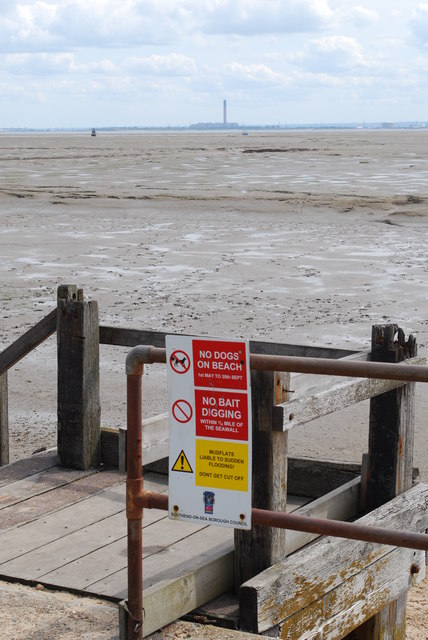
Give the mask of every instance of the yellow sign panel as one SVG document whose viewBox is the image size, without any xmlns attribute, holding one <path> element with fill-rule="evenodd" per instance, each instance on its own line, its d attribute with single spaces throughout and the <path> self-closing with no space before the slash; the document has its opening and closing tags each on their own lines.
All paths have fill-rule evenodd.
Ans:
<svg viewBox="0 0 428 640">
<path fill-rule="evenodd" d="M 234 443 L 229 441 L 225 442 L 221 442 L 218 440 L 206 440 L 196 439 L 195 485 L 200 486 L 206 486 L 223 489 L 248 492 L 248 444 Z"/>
<path fill-rule="evenodd" d="M 188 473 L 193 473 L 193 471 L 183 450 L 182 449 L 174 464 L 172 468 L 172 471 L 176 471 Z"/>
</svg>

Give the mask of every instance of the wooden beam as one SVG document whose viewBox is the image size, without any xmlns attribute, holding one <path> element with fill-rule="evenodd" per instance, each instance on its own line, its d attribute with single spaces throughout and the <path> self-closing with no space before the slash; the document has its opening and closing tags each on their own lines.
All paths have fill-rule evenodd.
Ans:
<svg viewBox="0 0 428 640">
<path fill-rule="evenodd" d="M 252 414 L 253 438 L 252 503 L 253 507 L 282 511 L 286 510 L 287 488 L 287 433 L 275 431 L 273 426 L 277 421 L 282 422 L 282 410 L 275 406 L 285 399 L 288 386 L 289 374 L 271 372 L 251 371 Z M 285 556 L 285 530 L 268 528 L 254 525 L 250 531 L 235 530 L 235 573 L 236 587 Z"/>
<path fill-rule="evenodd" d="M 153 463 L 168 457 L 169 453 L 169 413 L 164 413 L 153 417 L 142 420 L 142 430 L 143 434 L 142 451 L 142 458 L 143 466 Z M 118 439 L 118 464 L 120 471 L 126 472 L 126 435 L 127 431 L 126 427 L 122 427 L 117 431 Z"/>
<path fill-rule="evenodd" d="M 365 512 L 370 511 L 392 499 L 412 486 L 412 475 L 414 444 L 414 425 L 415 383 L 410 383 L 371 399 L 370 404 L 369 433 L 369 447 L 367 463 L 367 481 L 364 493 L 365 504 L 363 505 Z M 411 335 L 406 343 L 404 333 L 395 323 L 386 326 L 374 325 L 372 329 L 372 360 L 379 362 L 407 362 L 416 355 L 417 349 L 416 341 Z M 405 638 L 407 593 L 406 592 L 384 610 L 377 614 L 376 618 L 367 622 L 354 634 L 357 640 L 380 640 L 389 634 L 393 637 Z"/>
<path fill-rule="evenodd" d="M 99 342 L 98 307 L 96 302 L 83 301 L 83 292 L 73 285 L 63 285 L 58 288 L 58 325 L 57 329 L 58 355 L 58 454 L 61 465 L 69 467 L 83 469 L 98 465 L 100 456 L 100 408 L 99 385 Z"/>
<path fill-rule="evenodd" d="M 353 480 L 361 475 L 361 464 L 309 458 L 298 457 L 288 457 L 287 489 L 290 494 L 309 497 L 315 499 L 335 490 Z"/>
<path fill-rule="evenodd" d="M 306 639 L 320 637 L 331 639 L 344 636 L 350 630 L 346 625 L 341 629 L 342 635 L 323 635 L 324 630 L 336 615 L 343 614 L 346 620 L 352 619 L 352 614 L 356 611 L 355 627 L 362 622 L 361 617 L 365 601 L 370 598 L 372 579 L 387 564 L 390 570 L 400 558 L 400 584 L 410 586 L 411 582 L 410 566 L 415 562 L 419 567 L 418 580 L 424 577 L 423 553 L 406 550 L 396 552 L 395 547 L 351 540 L 327 537 L 320 540 L 271 567 L 241 586 L 240 593 L 240 612 L 243 628 L 256 633 L 261 633 L 287 621 L 289 630 L 296 624 L 296 633 L 282 636 L 294 640 L 303 637 L 303 624 Z M 428 485 L 420 484 L 357 521 L 362 524 L 420 532 L 424 532 L 428 527 Z M 370 617 L 379 603 L 383 604 L 388 596 L 392 574 L 388 569 L 383 575 L 384 579 L 377 583 L 376 588 L 383 595 L 368 605 L 366 614 Z M 306 616 L 309 606 L 318 616 Z M 391 553 L 395 553 L 392 559 L 387 559 Z M 390 599 L 397 597 L 393 592 Z"/>
<path fill-rule="evenodd" d="M 294 395 L 292 400 L 282 405 L 284 409 L 284 415 L 283 430 L 287 430 L 360 402 L 406 385 L 402 381 L 370 379 L 353 379 L 333 384 L 337 377 L 330 377 L 330 388 L 313 395 L 294 400 Z M 425 357 L 414 357 L 405 361 L 405 364 L 423 365 L 427 362 Z M 321 378 L 325 376 L 317 376 Z"/>
<path fill-rule="evenodd" d="M 290 399 L 293 401 L 310 396 L 316 395 L 324 391 L 330 390 L 332 386 L 336 385 L 338 381 L 337 376 L 322 375 L 316 374 L 292 373 L 290 379 Z M 366 351 L 361 351 L 337 359 L 348 361 L 366 361 L 370 359 L 370 352 Z M 352 378 L 340 378 L 341 382 L 352 380 Z"/>
<path fill-rule="evenodd" d="M 217 552 L 210 557 L 207 563 L 188 572 L 185 577 L 166 579 L 144 590 L 143 598 L 145 615 L 143 625 L 143 637 L 147 636 L 163 626 L 178 619 L 183 615 L 229 590 L 233 587 L 233 550 L 227 550 L 225 544 L 225 550 Z"/>
<path fill-rule="evenodd" d="M 56 331 L 57 314 L 57 310 L 55 309 L 46 316 L 19 338 L 15 342 L 0 353 L 0 376 L 40 344 L 48 337 Z"/>
<path fill-rule="evenodd" d="M 163 348 L 165 345 L 166 332 L 114 327 L 100 325 L 99 330 L 99 336 L 100 344 L 106 344 L 119 346 L 132 347 L 139 345 L 150 345 Z M 350 350 L 301 345 L 293 345 L 250 340 L 250 353 L 285 355 L 328 358 L 341 358 L 355 353 L 355 351 Z"/>
<path fill-rule="evenodd" d="M 357 477 L 343 485 L 298 509 L 292 513 L 299 515 L 304 515 L 308 517 L 327 518 L 331 520 L 336 520 L 345 521 L 351 519 L 358 513 L 360 488 L 360 477 Z M 286 557 L 319 537 L 317 534 L 288 530 L 286 537 Z"/>
<path fill-rule="evenodd" d="M 0 376 L 0 467 L 9 463 L 9 434 L 8 411 L 8 388 L 7 371 Z"/>
</svg>

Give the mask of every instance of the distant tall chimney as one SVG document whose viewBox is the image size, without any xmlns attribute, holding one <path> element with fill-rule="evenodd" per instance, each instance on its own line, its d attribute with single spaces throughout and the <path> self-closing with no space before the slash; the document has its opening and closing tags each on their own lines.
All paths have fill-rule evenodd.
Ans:
<svg viewBox="0 0 428 640">
<path fill-rule="evenodd" d="M 227 101 L 225 100 L 223 100 L 223 125 L 226 126 L 227 124 Z"/>
</svg>

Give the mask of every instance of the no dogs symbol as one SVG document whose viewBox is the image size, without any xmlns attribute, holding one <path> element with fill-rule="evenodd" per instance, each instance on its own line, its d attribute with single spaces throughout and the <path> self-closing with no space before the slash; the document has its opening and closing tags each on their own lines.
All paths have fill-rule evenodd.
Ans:
<svg viewBox="0 0 428 640">
<path fill-rule="evenodd" d="M 179 350 L 175 350 L 170 357 L 170 363 L 171 367 L 175 373 L 182 374 L 186 373 L 189 370 L 191 362 L 189 357 L 185 351 Z"/>
</svg>

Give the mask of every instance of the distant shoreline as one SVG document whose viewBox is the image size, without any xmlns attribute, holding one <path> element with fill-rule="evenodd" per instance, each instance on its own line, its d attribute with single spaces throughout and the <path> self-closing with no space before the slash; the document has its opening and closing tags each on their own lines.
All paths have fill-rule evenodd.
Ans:
<svg viewBox="0 0 428 640">
<path fill-rule="evenodd" d="M 399 121 L 401 122 L 327 123 L 312 123 L 265 125 L 250 125 L 235 123 L 224 124 L 220 123 L 197 123 L 186 126 L 107 126 L 94 127 L 97 132 L 132 132 L 145 131 L 154 132 L 158 131 L 165 132 L 176 132 L 183 131 L 187 132 L 198 131 L 210 132 L 243 131 L 275 131 L 318 130 L 396 130 L 404 129 L 423 130 L 428 128 L 428 121 Z M 20 127 L 0 127 L 0 133 L 74 133 L 91 132 L 93 125 L 83 127 L 60 127 L 42 128 Z"/>
</svg>

